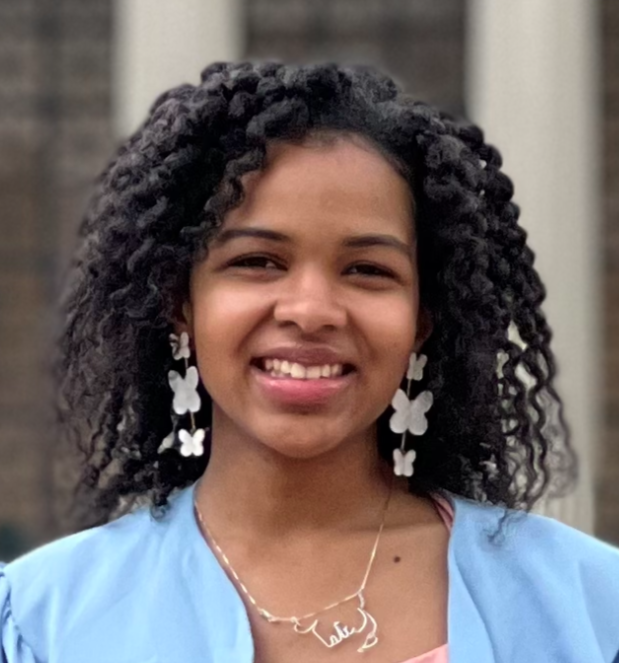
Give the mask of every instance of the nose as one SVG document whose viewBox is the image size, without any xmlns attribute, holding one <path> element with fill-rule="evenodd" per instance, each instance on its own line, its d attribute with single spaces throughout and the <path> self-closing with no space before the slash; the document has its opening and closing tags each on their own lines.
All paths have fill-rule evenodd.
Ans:
<svg viewBox="0 0 619 663">
<path fill-rule="evenodd" d="M 305 270 L 287 279 L 277 300 L 274 311 L 274 319 L 282 325 L 295 324 L 303 333 L 310 334 L 325 330 L 333 330 L 343 327 L 346 323 L 347 317 L 345 308 L 339 300 L 337 290 L 326 274 L 317 268 Z"/>
</svg>

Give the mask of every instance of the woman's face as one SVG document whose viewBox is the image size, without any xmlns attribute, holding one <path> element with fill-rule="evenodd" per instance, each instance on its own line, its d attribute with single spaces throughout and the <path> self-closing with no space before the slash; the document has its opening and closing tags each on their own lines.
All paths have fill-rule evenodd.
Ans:
<svg viewBox="0 0 619 663">
<path fill-rule="evenodd" d="M 246 197 L 242 205 L 228 214 L 217 237 L 210 243 L 208 257 L 193 268 L 189 302 L 184 308 L 187 331 L 193 339 L 200 376 L 212 399 L 214 435 L 232 434 L 255 441 L 289 457 L 310 458 L 367 435 L 390 402 L 406 370 L 410 354 L 424 340 L 418 332 L 419 300 L 411 193 L 405 181 L 386 159 L 359 138 L 339 137 L 329 142 L 310 139 L 301 145 L 281 144 L 270 146 L 267 168 L 245 178 Z"/>
</svg>

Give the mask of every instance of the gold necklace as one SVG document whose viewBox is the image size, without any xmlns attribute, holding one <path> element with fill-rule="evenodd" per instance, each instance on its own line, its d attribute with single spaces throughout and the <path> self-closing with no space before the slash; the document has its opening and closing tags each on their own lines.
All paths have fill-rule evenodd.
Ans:
<svg viewBox="0 0 619 663">
<path fill-rule="evenodd" d="M 227 556 L 216 541 L 204 520 L 196 502 L 194 502 L 194 508 L 201 527 L 217 551 L 220 557 L 238 584 L 243 593 L 255 608 L 259 615 L 271 623 L 289 623 L 293 625 L 293 630 L 299 634 L 312 633 L 326 648 L 332 648 L 344 641 L 356 635 L 363 635 L 364 641 L 357 649 L 360 654 L 378 643 L 376 619 L 365 609 L 365 599 L 364 592 L 374 561 L 385 522 L 386 516 L 392 493 L 392 484 L 390 484 L 388 495 L 383 509 L 381 521 L 361 585 L 357 591 L 336 602 L 331 603 L 325 607 L 301 616 L 279 617 L 260 607 L 234 569 Z M 354 626 L 349 626 L 337 621 L 332 623 L 327 637 L 318 632 L 319 619 L 314 619 L 317 615 L 354 600 L 358 600 L 357 611 L 360 622 Z M 303 625 L 307 620 L 311 620 L 309 624 Z"/>
</svg>

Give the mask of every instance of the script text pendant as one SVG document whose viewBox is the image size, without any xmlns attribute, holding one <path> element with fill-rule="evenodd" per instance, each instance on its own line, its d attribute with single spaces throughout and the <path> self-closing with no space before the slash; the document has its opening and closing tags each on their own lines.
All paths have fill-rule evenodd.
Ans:
<svg viewBox="0 0 619 663">
<path fill-rule="evenodd" d="M 325 629 L 320 628 L 322 620 L 315 618 L 305 624 L 298 617 L 292 620 L 294 631 L 300 634 L 313 634 L 326 648 L 332 648 L 355 636 L 362 636 L 365 640 L 356 650 L 361 653 L 376 645 L 378 641 L 377 632 L 377 623 L 375 619 L 365 608 L 365 600 L 362 589 L 359 592 L 349 598 L 350 601 L 357 599 L 359 603 L 356 609 L 358 620 L 354 626 L 343 624 L 339 621 L 332 622 L 330 629 L 325 634 Z M 275 622 L 280 621 L 267 613 L 262 615 L 269 621 Z"/>
</svg>

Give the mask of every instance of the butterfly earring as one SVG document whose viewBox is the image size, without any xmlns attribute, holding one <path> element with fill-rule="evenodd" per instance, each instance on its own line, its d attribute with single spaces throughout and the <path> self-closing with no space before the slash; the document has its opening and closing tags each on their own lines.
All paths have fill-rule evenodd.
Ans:
<svg viewBox="0 0 619 663">
<path fill-rule="evenodd" d="M 189 344 L 189 336 L 185 331 L 178 336 L 170 333 L 169 339 L 174 360 L 184 360 L 185 376 L 174 370 L 168 372 L 168 382 L 174 394 L 172 406 L 173 412 L 180 416 L 189 413 L 191 426 L 189 430 L 182 428 L 177 433 L 174 428 L 170 434 L 166 436 L 159 447 L 158 452 L 161 453 L 174 446 L 177 437 L 181 444 L 179 451 L 182 456 L 186 457 L 203 455 L 206 430 L 196 427 L 194 414 L 200 410 L 201 402 L 197 389 L 199 381 L 198 372 L 196 366 L 189 366 L 189 359 L 191 355 Z"/>
<path fill-rule="evenodd" d="M 427 362 L 427 356 L 412 353 L 406 375 L 408 381 L 406 392 L 399 388 L 392 400 L 391 404 L 395 411 L 389 420 L 389 426 L 392 431 L 402 435 L 400 447 L 393 450 L 394 471 L 395 475 L 409 477 L 413 476 L 414 470 L 413 466 L 416 458 L 416 452 L 413 448 L 405 452 L 405 440 L 407 431 L 414 435 L 422 435 L 426 432 L 428 425 L 426 414 L 433 404 L 433 394 L 427 390 L 423 391 L 411 401 L 410 396 L 411 381 L 420 381 L 423 377 L 423 370 Z"/>
</svg>

